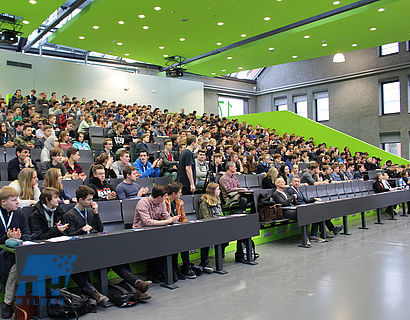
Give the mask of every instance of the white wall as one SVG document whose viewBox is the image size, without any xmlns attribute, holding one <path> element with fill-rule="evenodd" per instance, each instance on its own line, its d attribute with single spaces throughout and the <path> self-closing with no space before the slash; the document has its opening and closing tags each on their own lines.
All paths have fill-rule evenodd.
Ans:
<svg viewBox="0 0 410 320">
<path fill-rule="evenodd" d="M 81 64 L 49 58 L 4 51 L 0 51 L 0 96 L 4 97 L 8 94 L 13 94 L 17 88 L 21 88 L 24 94 L 28 94 L 31 89 L 36 89 L 38 93 L 45 91 L 50 95 L 53 91 L 57 92 L 57 96 L 61 97 L 64 93 L 70 97 L 76 96 L 80 98 L 94 99 L 110 101 L 114 100 L 118 103 L 131 104 L 135 102 L 142 104 L 150 104 L 154 107 L 167 108 L 172 112 L 177 111 L 184 107 L 186 113 L 197 109 L 199 115 L 204 112 L 204 86 L 201 82 L 147 75 L 136 74 L 100 67 Z M 32 64 L 32 69 L 19 68 L 5 65 L 7 60 Z"/>
</svg>

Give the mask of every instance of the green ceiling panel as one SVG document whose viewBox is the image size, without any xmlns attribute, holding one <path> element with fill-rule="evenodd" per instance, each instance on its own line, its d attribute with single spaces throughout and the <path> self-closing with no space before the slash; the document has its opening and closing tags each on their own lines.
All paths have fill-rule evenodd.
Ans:
<svg viewBox="0 0 410 320">
<path fill-rule="evenodd" d="M 268 31 L 356 2 L 341 0 L 339 5 L 334 5 L 335 0 L 284 0 L 280 1 L 266 0 L 253 1 L 245 0 L 205 0 L 197 1 L 177 0 L 173 1 L 161 0 L 154 1 L 150 0 L 129 1 L 125 0 L 95 0 L 83 11 L 52 35 L 50 41 L 57 44 L 129 58 L 159 65 L 165 65 L 164 55 L 177 55 L 190 58 Z M 213 76 L 240 71 L 239 67 L 247 69 L 278 64 L 353 50 L 352 43 L 358 43 L 356 50 L 389 42 L 407 40 L 409 36 L 409 26 L 407 17 L 410 0 L 382 0 L 373 4 L 325 19 L 234 49 L 192 63 L 187 66 L 190 72 Z M 373 25 L 378 28 L 375 32 L 368 31 Z M 381 7 L 386 7 L 384 13 L 376 10 Z M 322 40 L 328 43 L 327 47 L 321 47 Z M 275 52 L 267 50 L 274 46 Z M 305 39 L 304 35 L 310 35 L 310 39 Z M 160 11 L 153 8 L 160 7 Z"/>
<path fill-rule="evenodd" d="M 0 13 L 5 13 L 21 17 L 29 24 L 24 24 L 21 30 L 24 34 L 22 36 L 26 37 L 32 33 L 35 29 L 57 9 L 66 1 L 64 0 L 36 0 L 31 2 L 37 2 L 34 4 L 30 3 L 29 0 L 1 0 L 0 9 Z"/>
</svg>

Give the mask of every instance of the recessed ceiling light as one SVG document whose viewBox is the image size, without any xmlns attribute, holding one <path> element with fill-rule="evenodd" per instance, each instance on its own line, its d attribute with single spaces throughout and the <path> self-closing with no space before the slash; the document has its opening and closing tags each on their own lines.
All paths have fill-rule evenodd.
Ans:
<svg viewBox="0 0 410 320">
<path fill-rule="evenodd" d="M 82 36 L 77 37 L 82 40 L 85 39 L 85 38 L 86 37 Z"/>
<path fill-rule="evenodd" d="M 185 41 L 186 39 L 182 37 L 178 39 L 180 40 L 178 41 Z"/>
<path fill-rule="evenodd" d="M 334 0 L 333 5 L 339 5 L 340 3 L 340 1 L 335 1 Z"/>
<path fill-rule="evenodd" d="M 129 53 L 126 53 L 123 55 L 128 56 L 129 56 Z"/>
<path fill-rule="evenodd" d="M 244 68 L 242 67 L 238 67 L 238 69 L 242 70 Z"/>
<path fill-rule="evenodd" d="M 321 46 L 323 47 L 327 47 L 329 45 L 326 43 L 322 43 Z"/>
<path fill-rule="evenodd" d="M 24 24 L 28 24 L 31 23 L 27 20 L 23 20 L 22 23 Z"/>
<path fill-rule="evenodd" d="M 271 20 L 271 18 L 269 17 L 264 17 L 264 20 L 267 21 Z"/>
<path fill-rule="evenodd" d="M 215 71 L 214 73 L 213 71 L 212 75 L 216 75 Z"/>
<path fill-rule="evenodd" d="M 146 30 L 149 29 L 149 26 L 143 26 L 142 28 Z"/>
<path fill-rule="evenodd" d="M 277 0 L 277 2 L 281 2 L 283 0 Z"/>
<path fill-rule="evenodd" d="M 126 23 L 125 22 L 121 20 L 117 22 L 119 23 L 118 24 L 122 25 L 122 24 Z"/>
<path fill-rule="evenodd" d="M 380 8 L 376 11 L 381 12 L 385 11 L 385 8 Z"/>
<path fill-rule="evenodd" d="M 96 29 L 99 29 L 99 26 L 95 25 L 91 28 L 98 30 Z"/>
<path fill-rule="evenodd" d="M 241 34 L 241 37 L 246 37 L 248 35 L 244 34 Z"/>
<path fill-rule="evenodd" d="M 293 55 L 292 58 L 296 59 L 298 56 L 297 55 Z"/>
<path fill-rule="evenodd" d="M 271 47 L 270 46 L 269 51 L 274 51 L 276 49 L 273 47 Z"/>
<path fill-rule="evenodd" d="M 310 35 L 305 35 L 304 37 L 305 39 L 309 39 L 310 37 Z"/>
<path fill-rule="evenodd" d="M 38 2 L 35 0 L 29 0 L 29 3 L 31 4 L 35 4 Z"/>
<path fill-rule="evenodd" d="M 222 45 L 222 42 L 218 42 L 215 44 L 219 45 Z"/>
<path fill-rule="evenodd" d="M 371 29 L 370 27 L 370 31 L 376 31 L 376 27 L 372 27 Z"/>
<path fill-rule="evenodd" d="M 224 25 L 224 22 L 218 22 L 217 25 L 220 26 Z"/>
<path fill-rule="evenodd" d="M 354 43 L 353 42 L 352 47 L 357 47 L 359 45 L 356 43 Z"/>
<path fill-rule="evenodd" d="M 124 44 L 121 42 L 117 42 L 117 46 L 118 45 L 120 46 Z"/>
<path fill-rule="evenodd" d="M 137 16 L 139 17 L 137 18 L 142 18 L 140 19 L 145 18 L 145 15 L 141 14 Z"/>
<path fill-rule="evenodd" d="M 155 9 L 153 10 L 157 11 L 161 10 L 161 7 L 157 6 L 153 8 Z"/>
<path fill-rule="evenodd" d="M 233 58 L 230 56 L 226 58 L 229 60 L 231 60 Z"/>
<path fill-rule="evenodd" d="M 164 54 L 163 57 L 168 57 L 168 55 L 166 54 Z"/>
<path fill-rule="evenodd" d="M 162 46 L 159 46 L 159 49 L 164 49 L 166 47 Z"/>
<path fill-rule="evenodd" d="M 227 70 L 225 69 L 220 70 L 223 72 L 224 72 Z"/>
</svg>

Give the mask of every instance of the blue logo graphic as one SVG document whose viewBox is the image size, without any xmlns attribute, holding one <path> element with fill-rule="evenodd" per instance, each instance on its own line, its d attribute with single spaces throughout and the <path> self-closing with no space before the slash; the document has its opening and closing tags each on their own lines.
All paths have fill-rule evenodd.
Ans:
<svg viewBox="0 0 410 320">
<path fill-rule="evenodd" d="M 27 282 L 32 282 L 32 296 L 45 297 L 46 295 L 46 285 L 45 278 L 51 278 L 51 284 L 59 284 L 59 277 L 65 277 L 65 286 L 67 286 L 72 270 L 72 266 L 76 259 L 76 255 L 69 256 L 65 255 L 64 256 L 54 255 L 28 255 L 25 266 L 23 271 L 22 276 L 31 278 L 35 277 L 36 279 Z M 16 296 L 26 296 L 26 281 L 19 281 L 16 293 Z"/>
</svg>

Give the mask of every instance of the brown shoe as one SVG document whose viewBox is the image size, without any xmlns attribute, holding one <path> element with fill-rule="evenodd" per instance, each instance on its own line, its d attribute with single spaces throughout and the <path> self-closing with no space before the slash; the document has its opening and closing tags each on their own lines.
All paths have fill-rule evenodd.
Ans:
<svg viewBox="0 0 410 320">
<path fill-rule="evenodd" d="M 137 289 L 137 297 L 138 301 L 143 301 L 147 300 L 151 298 L 151 295 L 144 293 Z"/>
<path fill-rule="evenodd" d="M 152 283 L 152 281 L 147 281 L 137 280 L 135 283 L 135 287 L 141 291 L 143 293 L 145 293 L 148 289 L 149 287 Z"/>
<path fill-rule="evenodd" d="M 110 299 L 96 290 L 92 292 L 90 296 L 92 296 L 90 297 L 96 301 L 98 306 L 105 306 L 108 302 L 109 300 Z"/>
</svg>

